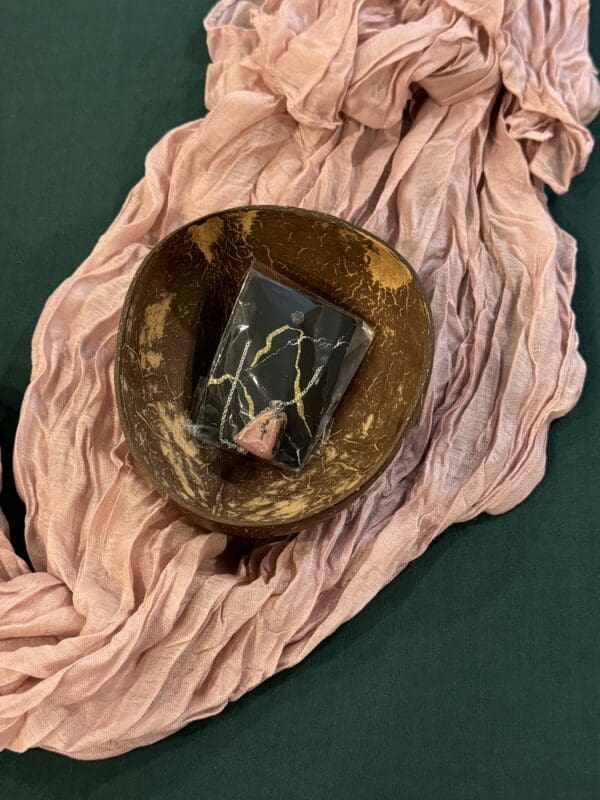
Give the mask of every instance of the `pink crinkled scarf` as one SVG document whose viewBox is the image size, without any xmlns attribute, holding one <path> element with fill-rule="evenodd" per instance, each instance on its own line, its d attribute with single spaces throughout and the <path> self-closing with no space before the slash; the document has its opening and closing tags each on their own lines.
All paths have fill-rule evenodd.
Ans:
<svg viewBox="0 0 600 800">
<path fill-rule="evenodd" d="M 579 1 L 375 0 L 222 0 L 205 20 L 211 57 L 206 89 L 207 117 L 172 130 L 148 153 L 145 178 L 131 191 L 120 214 L 83 264 L 48 300 L 33 338 L 31 380 L 22 409 L 15 452 L 15 475 L 27 508 L 26 535 L 34 573 L 12 551 L 4 522 L 0 536 L 0 746 L 20 751 L 36 745 L 84 759 L 110 756 L 155 741 L 194 719 L 214 714 L 275 672 L 298 663 L 327 635 L 355 614 L 452 522 L 507 510 L 523 499 L 543 476 L 548 424 L 574 407 L 585 379 L 570 302 L 575 274 L 575 242 L 549 218 L 542 184 L 562 193 L 584 165 L 593 142 L 585 127 L 598 109 L 600 95 L 587 50 L 587 4 Z M 142 258 L 163 236 L 183 223 L 215 210 L 251 203 L 276 203 L 328 211 L 369 229 L 399 249 L 417 269 L 430 299 L 437 333 L 434 369 L 421 420 L 389 470 L 363 499 L 329 523 L 242 555 L 225 535 L 199 532 L 178 508 L 160 498 L 136 468 L 124 440 L 115 405 L 113 373 L 117 327 L 124 294 Z"/>
</svg>

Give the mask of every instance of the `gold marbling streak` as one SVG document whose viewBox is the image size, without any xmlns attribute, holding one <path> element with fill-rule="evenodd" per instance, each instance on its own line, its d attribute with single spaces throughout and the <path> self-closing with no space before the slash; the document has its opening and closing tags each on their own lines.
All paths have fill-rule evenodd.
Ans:
<svg viewBox="0 0 600 800">
<path fill-rule="evenodd" d="M 372 248 L 367 257 L 367 262 L 368 268 L 374 281 L 384 288 L 395 291 L 405 286 L 412 280 L 412 276 L 410 272 L 402 262 L 391 260 L 387 251 L 376 241 L 373 239 Z"/>
<path fill-rule="evenodd" d="M 202 225 L 191 225 L 188 230 L 189 234 L 193 241 L 202 252 L 207 261 L 211 262 L 213 258 L 213 249 L 223 232 L 223 225 L 221 219 L 217 217 L 211 217 Z"/>
</svg>

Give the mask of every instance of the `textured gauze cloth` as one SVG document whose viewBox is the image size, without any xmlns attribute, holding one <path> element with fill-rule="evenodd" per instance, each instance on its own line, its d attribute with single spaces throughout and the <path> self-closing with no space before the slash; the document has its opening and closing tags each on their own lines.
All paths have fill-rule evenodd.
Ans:
<svg viewBox="0 0 600 800">
<path fill-rule="evenodd" d="M 15 476 L 27 508 L 26 537 L 34 572 L 12 550 L 4 522 L 0 534 L 0 747 L 19 751 L 37 746 L 88 759 L 114 755 L 159 739 L 194 719 L 214 714 L 272 674 L 299 662 L 325 637 L 356 613 L 451 523 L 510 509 L 530 492 L 543 475 L 548 424 L 574 407 L 585 376 L 570 304 L 575 274 L 575 244 L 549 217 L 542 185 L 562 193 L 584 165 L 593 142 L 585 127 L 597 111 L 600 95 L 587 48 L 588 7 L 579 0 L 403 0 L 222 0 L 205 20 L 212 63 L 206 85 L 207 116 L 171 131 L 148 153 L 145 175 L 88 259 L 47 301 L 32 341 L 32 378 L 24 399 L 15 448 Z M 285 204 L 330 212 L 370 230 L 404 253 L 418 272 L 431 303 L 435 327 L 435 360 L 422 414 L 395 461 L 365 497 L 331 521 L 287 540 L 245 552 L 225 535 L 201 532 L 172 504 L 162 499 L 135 467 L 117 418 L 113 376 L 117 329 L 124 295 L 141 260 L 160 239 L 183 223 L 218 209 L 253 203 Z"/>
</svg>

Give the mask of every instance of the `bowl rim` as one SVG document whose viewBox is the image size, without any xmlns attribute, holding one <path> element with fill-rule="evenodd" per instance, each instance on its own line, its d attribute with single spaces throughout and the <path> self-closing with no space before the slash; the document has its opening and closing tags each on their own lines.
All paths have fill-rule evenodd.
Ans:
<svg viewBox="0 0 600 800">
<path fill-rule="evenodd" d="M 186 222 L 164 236 L 146 254 L 137 268 L 128 288 L 122 305 L 117 337 L 114 368 L 115 396 L 121 428 L 128 446 L 142 472 L 162 496 L 187 512 L 199 522 L 212 525 L 215 529 L 234 535 L 239 535 L 263 539 L 274 539 L 315 525 L 337 514 L 365 492 L 387 469 L 397 454 L 417 408 L 423 401 L 431 379 L 434 353 L 434 325 L 430 305 L 421 280 L 407 259 L 393 247 L 371 231 L 329 213 L 293 206 L 273 204 L 252 204 L 221 209 Z M 144 460 L 130 431 L 122 395 L 121 362 L 126 323 L 136 288 L 150 260 L 159 248 L 177 234 L 193 225 L 199 225 L 216 216 L 257 211 L 283 211 L 311 218 L 329 221 L 365 235 L 380 244 L 398 258 L 409 271 L 422 298 L 427 320 L 425 363 L 417 387 L 407 411 L 406 419 L 393 440 L 387 455 L 372 474 L 356 487 L 339 498 L 331 505 L 318 511 L 277 523 L 269 521 L 226 521 L 208 511 L 200 510 L 192 503 L 173 496 L 145 466 Z"/>
</svg>

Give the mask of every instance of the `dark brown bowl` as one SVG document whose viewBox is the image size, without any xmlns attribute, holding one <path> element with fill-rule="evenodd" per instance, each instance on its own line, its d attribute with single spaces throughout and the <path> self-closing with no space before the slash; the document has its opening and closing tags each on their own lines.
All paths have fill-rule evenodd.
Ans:
<svg viewBox="0 0 600 800">
<path fill-rule="evenodd" d="M 406 261 L 378 238 L 333 216 L 287 207 L 257 206 L 226 210 L 185 225 L 162 240 L 145 258 L 130 286 L 122 311 L 116 362 L 116 396 L 124 433 L 137 461 L 156 487 L 208 528 L 242 536 L 272 538 L 310 526 L 344 508 L 379 476 L 399 449 L 407 424 L 425 390 L 431 370 L 433 336 L 430 312 L 419 281 Z M 288 473 L 250 459 L 211 448 L 190 437 L 186 429 L 193 390 L 198 379 L 208 369 L 247 268 L 254 259 L 273 267 L 298 284 L 365 319 L 376 330 L 374 342 L 337 410 L 330 438 L 299 474 Z"/>
</svg>

